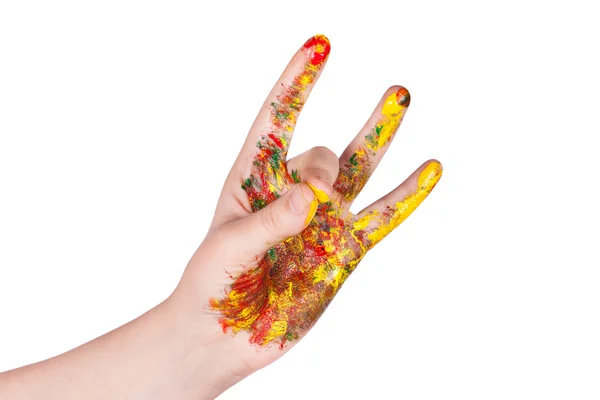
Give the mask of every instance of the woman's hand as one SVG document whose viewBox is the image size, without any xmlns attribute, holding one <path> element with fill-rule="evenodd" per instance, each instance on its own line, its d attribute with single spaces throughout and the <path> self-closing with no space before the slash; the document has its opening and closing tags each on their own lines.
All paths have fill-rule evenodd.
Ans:
<svg viewBox="0 0 600 400">
<path fill-rule="evenodd" d="M 368 251 L 408 217 L 431 191 L 441 176 L 442 166 L 436 161 L 427 161 L 400 186 L 356 215 L 348 210 L 384 155 L 409 106 L 410 96 L 405 88 L 396 85 L 387 90 L 370 118 L 339 159 L 328 148 L 316 147 L 290 160 L 286 158 L 298 117 L 327 60 L 331 44 L 325 36 L 317 35 L 307 41 L 297 52 L 266 100 L 225 183 L 209 233 L 193 257 L 174 296 L 185 297 L 207 343 L 221 347 L 226 364 L 239 377 L 245 376 L 275 360 L 306 334 L 324 311 L 342 285 Z"/>
<path fill-rule="evenodd" d="M 44 361 L 0 374 L 0 399 L 42 398 L 51 399 L 186 399 L 213 398 L 241 379 L 278 358 L 306 334 L 324 311 L 342 285 L 368 251 L 410 215 L 430 192 L 441 176 L 441 165 L 436 161 L 426 162 L 399 187 L 356 215 L 349 212 L 350 207 L 385 153 L 410 103 L 409 91 L 399 86 L 389 88 L 369 120 L 339 159 L 328 148 L 316 147 L 290 160 L 285 160 L 297 118 L 326 61 L 330 47 L 328 39 L 318 34 L 307 41 L 295 55 L 263 106 L 225 183 L 209 233 L 191 259 L 178 287 L 167 300 L 130 323 L 66 353 Z"/>
</svg>

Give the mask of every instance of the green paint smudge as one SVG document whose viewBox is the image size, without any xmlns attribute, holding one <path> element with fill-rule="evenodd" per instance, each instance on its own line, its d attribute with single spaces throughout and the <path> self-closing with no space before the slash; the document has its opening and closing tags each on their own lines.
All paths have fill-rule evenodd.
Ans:
<svg viewBox="0 0 600 400">
<path fill-rule="evenodd" d="M 292 175 L 291 173 L 292 178 L 295 183 L 299 183 L 301 182 L 298 170 L 292 170 Z"/>
<path fill-rule="evenodd" d="M 259 210 L 263 208 L 267 205 L 266 201 L 263 199 L 258 199 L 258 198 L 253 200 L 253 204 L 252 208 L 255 210 Z"/>
</svg>

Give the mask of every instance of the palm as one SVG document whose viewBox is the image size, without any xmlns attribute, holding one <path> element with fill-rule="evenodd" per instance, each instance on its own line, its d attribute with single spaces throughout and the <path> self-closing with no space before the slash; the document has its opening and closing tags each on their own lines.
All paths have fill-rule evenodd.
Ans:
<svg viewBox="0 0 600 400">
<path fill-rule="evenodd" d="M 333 184 L 334 193 L 330 200 L 320 203 L 314 216 L 301 233 L 273 246 L 253 263 L 242 269 L 227 289 L 223 298 L 211 299 L 211 307 L 221 313 L 220 322 L 225 331 L 247 331 L 250 335 L 250 342 L 259 345 L 277 343 L 282 347 L 288 341 L 297 339 L 311 327 L 324 311 L 344 282 L 364 256 L 366 252 L 406 218 L 431 190 L 439 178 L 442 169 L 435 161 L 422 168 L 418 176 L 417 188 L 409 193 L 393 192 L 381 201 L 357 215 L 352 215 L 348 210 L 382 156 L 401 121 L 410 99 L 405 88 L 397 87 L 386 95 L 376 114 L 342 156 L 337 178 Z M 238 166 L 241 178 L 233 197 L 239 197 L 239 187 L 245 191 L 247 203 L 253 212 L 260 210 L 281 196 L 302 179 L 302 170 L 287 169 L 294 161 L 286 162 L 287 152 L 297 117 L 329 51 L 327 38 L 317 36 L 306 43 L 303 50 L 305 61 L 300 72 L 278 85 L 266 110 L 261 111 L 257 120 L 264 125 L 250 142 L 256 146 L 248 160 L 246 165 Z"/>
</svg>

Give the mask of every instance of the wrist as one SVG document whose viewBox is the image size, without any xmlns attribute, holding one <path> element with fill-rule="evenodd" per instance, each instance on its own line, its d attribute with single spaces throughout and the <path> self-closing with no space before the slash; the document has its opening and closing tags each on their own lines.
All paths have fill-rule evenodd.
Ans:
<svg viewBox="0 0 600 400">
<path fill-rule="evenodd" d="M 242 362 L 240 356 L 232 346 L 231 338 L 223 334 L 222 330 L 213 316 L 203 312 L 203 307 L 199 303 L 199 297 L 196 292 L 192 293 L 180 285 L 172 295 L 155 309 L 156 317 L 160 324 L 170 326 L 167 342 L 171 343 L 174 358 L 181 375 L 181 385 L 186 387 L 198 396 L 193 398 L 214 398 L 235 384 L 255 371 L 255 369 Z"/>
</svg>

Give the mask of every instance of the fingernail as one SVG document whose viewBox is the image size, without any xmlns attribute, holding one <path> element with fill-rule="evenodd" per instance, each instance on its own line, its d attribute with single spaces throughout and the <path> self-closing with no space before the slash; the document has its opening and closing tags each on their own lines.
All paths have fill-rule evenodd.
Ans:
<svg viewBox="0 0 600 400">
<path fill-rule="evenodd" d="M 307 182 L 307 185 L 311 188 L 315 195 L 317 200 L 321 203 L 329 201 L 329 197 L 326 192 L 323 191 L 317 188 L 311 184 Z"/>
<path fill-rule="evenodd" d="M 312 191 L 301 184 L 298 184 L 292 188 L 289 201 L 290 209 L 294 214 L 299 215 L 305 214 L 307 209 L 310 205 L 312 208 L 312 203 L 315 202 L 314 195 Z M 303 193 L 303 189 L 307 192 L 308 193 Z"/>
<path fill-rule="evenodd" d="M 403 116 L 405 109 L 409 106 L 410 102 L 410 95 L 407 89 L 401 86 L 401 88 L 387 97 L 384 103 L 381 113 L 391 118 L 395 117 L 400 118 Z"/>
<path fill-rule="evenodd" d="M 417 191 L 423 191 L 427 193 L 431 192 L 441 177 L 443 170 L 442 165 L 436 161 L 432 161 L 427 165 L 419 175 L 418 180 L 418 186 Z"/>
<path fill-rule="evenodd" d="M 310 59 L 311 64 L 316 66 L 322 64 L 329 54 L 330 50 L 330 43 L 328 39 L 325 35 L 318 34 L 305 41 L 304 48 L 311 50 Z"/>
<path fill-rule="evenodd" d="M 406 107 L 408 107 L 410 103 L 410 94 L 408 90 L 406 88 L 402 87 L 396 93 L 396 98 L 397 104 Z"/>
<path fill-rule="evenodd" d="M 304 224 L 307 225 L 311 222 L 310 221 L 314 218 L 318 205 L 318 203 L 317 199 L 314 199 L 310 204 L 310 208 Z"/>
</svg>

